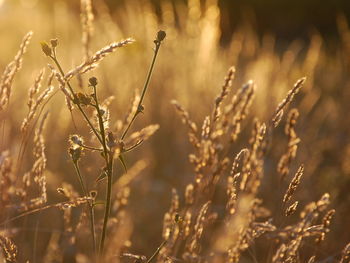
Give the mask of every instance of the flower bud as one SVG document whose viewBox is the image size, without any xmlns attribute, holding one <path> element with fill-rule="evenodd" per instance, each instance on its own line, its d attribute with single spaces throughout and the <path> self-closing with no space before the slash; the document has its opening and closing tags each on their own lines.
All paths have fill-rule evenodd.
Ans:
<svg viewBox="0 0 350 263">
<path fill-rule="evenodd" d="M 90 196 L 91 197 L 94 199 L 95 199 L 97 195 L 97 191 L 93 190 L 92 191 L 91 190 L 89 194 Z"/>
<path fill-rule="evenodd" d="M 55 39 L 51 39 L 50 42 L 52 47 L 54 48 L 58 46 L 58 39 L 57 38 Z"/>
<path fill-rule="evenodd" d="M 70 147 L 69 149 L 69 153 L 74 163 L 76 163 L 80 160 L 82 152 L 81 148 L 79 147 Z"/>
<path fill-rule="evenodd" d="M 143 105 L 139 105 L 137 111 L 141 113 L 143 113 L 144 109 L 144 106 Z"/>
<path fill-rule="evenodd" d="M 93 77 L 89 78 L 89 85 L 92 86 L 96 86 L 98 84 L 97 79 L 96 77 Z"/>
<path fill-rule="evenodd" d="M 158 32 L 156 38 L 157 41 L 160 42 L 164 40 L 166 36 L 166 32 L 161 30 L 159 31 Z"/>
<path fill-rule="evenodd" d="M 39 43 L 41 44 L 42 51 L 43 51 L 45 55 L 50 56 L 51 56 L 52 52 L 52 50 L 50 46 L 49 46 L 47 42 L 43 42 Z"/>
</svg>

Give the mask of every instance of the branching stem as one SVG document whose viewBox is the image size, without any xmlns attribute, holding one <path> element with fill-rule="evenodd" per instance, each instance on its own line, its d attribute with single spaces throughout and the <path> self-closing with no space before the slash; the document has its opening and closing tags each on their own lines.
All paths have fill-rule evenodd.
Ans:
<svg viewBox="0 0 350 263">
<path fill-rule="evenodd" d="M 83 109 L 79 103 L 78 100 L 77 96 L 74 91 L 69 81 L 67 81 L 67 85 L 69 89 L 73 96 L 75 105 L 76 105 L 91 129 L 97 138 L 100 142 L 102 145 L 102 139 L 100 135 L 95 128 L 91 122 Z M 54 56 L 50 56 L 50 57 L 54 62 L 59 70 L 63 78 L 64 78 L 65 75 L 63 70 L 60 64 L 55 55 Z"/>
</svg>

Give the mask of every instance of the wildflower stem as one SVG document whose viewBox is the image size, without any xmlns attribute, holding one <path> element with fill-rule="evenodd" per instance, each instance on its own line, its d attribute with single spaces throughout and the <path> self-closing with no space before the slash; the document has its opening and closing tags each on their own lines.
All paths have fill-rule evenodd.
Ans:
<svg viewBox="0 0 350 263">
<path fill-rule="evenodd" d="M 103 227 L 101 235 L 101 237 L 99 249 L 99 253 L 100 257 L 103 255 L 104 245 L 107 229 L 107 225 L 109 217 L 111 204 L 112 188 L 112 183 L 113 163 L 113 156 L 111 153 L 109 156 L 109 160 L 107 170 L 107 184 L 106 203 L 105 212 L 104 216 Z"/>
<path fill-rule="evenodd" d="M 99 248 L 99 254 L 100 258 L 103 255 L 104 245 L 107 229 L 107 225 L 109 217 L 111 204 L 112 188 L 113 163 L 113 155 L 107 147 L 105 131 L 104 123 L 102 114 L 103 114 L 98 101 L 97 92 L 96 87 L 97 83 L 92 85 L 94 93 L 93 92 L 93 97 L 95 101 L 95 106 L 97 113 L 99 124 L 100 133 L 102 137 L 103 154 L 106 162 L 107 183 L 106 204 L 104 217 L 103 226 Z"/>
<path fill-rule="evenodd" d="M 69 87 L 71 93 L 72 93 L 75 103 L 82 114 L 84 118 L 87 122 L 89 126 L 100 142 L 103 146 L 103 140 L 102 140 L 100 135 L 95 128 L 82 108 L 79 103 L 77 99 L 77 97 L 72 87 L 69 82 L 67 82 L 67 86 Z M 89 206 L 89 210 L 91 226 L 91 231 L 93 242 L 93 246 L 95 256 L 96 254 L 96 240 L 95 229 L 94 210 L 94 206 L 93 202 L 88 202 Z M 88 197 L 88 194 L 84 184 L 83 181 L 78 164 L 76 163 L 78 162 L 73 162 L 77 173 L 79 178 L 79 180 L 85 196 Z M 54 51 L 54 55 L 49 57 L 55 62 L 55 63 L 60 73 L 61 73 L 62 77 L 65 75 L 63 70 L 58 60 L 57 59 L 56 54 Z"/>
<path fill-rule="evenodd" d="M 127 152 L 128 152 L 134 149 L 140 145 L 142 144 L 143 140 L 141 140 L 134 145 L 128 148 L 123 151 L 124 153 Z"/>
<path fill-rule="evenodd" d="M 102 145 L 102 140 L 100 135 L 95 128 L 84 111 L 79 103 L 76 95 L 72 87 L 69 82 L 70 81 L 67 81 L 67 85 L 69 89 L 73 96 L 75 103 L 79 110 L 82 114 L 84 118 L 87 122 L 89 126 L 100 142 Z M 59 70 L 63 78 L 65 74 L 59 62 L 56 57 L 56 55 L 52 56 L 49 57 L 54 61 L 54 62 Z"/>
<path fill-rule="evenodd" d="M 83 148 L 94 151 L 101 151 L 99 152 L 103 151 L 103 149 L 90 146 L 88 146 L 83 144 L 79 145 Z"/>
<path fill-rule="evenodd" d="M 124 132 L 121 137 L 122 141 L 124 139 L 133 123 L 137 116 L 137 115 L 143 111 L 142 103 L 148 87 L 152 74 L 157 56 L 159 52 L 160 47 L 163 39 L 158 39 L 158 35 L 155 41 L 154 40 L 155 46 L 153 58 L 147 75 L 146 81 L 145 81 L 141 96 L 138 104 L 137 109 L 134 115 Z M 163 31 L 159 31 L 158 34 L 159 36 L 159 32 L 164 32 L 165 35 L 165 32 Z"/>
<path fill-rule="evenodd" d="M 89 210 L 90 220 L 90 229 L 92 237 L 93 247 L 94 255 L 96 255 L 96 240 L 95 229 L 94 210 L 94 201 L 88 201 Z M 77 161 L 73 161 L 73 164 L 75 168 L 76 173 L 77 173 L 82 190 L 85 197 L 88 197 L 87 189 L 86 188 L 81 174 L 79 166 Z"/>
<path fill-rule="evenodd" d="M 161 249 L 165 246 L 168 240 L 167 239 L 163 241 L 153 254 L 147 261 L 146 263 L 151 263 L 159 253 Z"/>
<path fill-rule="evenodd" d="M 78 162 L 74 161 L 73 160 L 73 164 L 76 172 L 78 176 L 79 182 L 81 186 L 83 193 L 84 196 L 87 196 L 87 191 L 82 177 L 79 166 L 78 167 Z"/>
<path fill-rule="evenodd" d="M 106 155 L 107 155 L 108 151 L 106 143 L 106 140 L 105 131 L 103 118 L 99 104 L 97 96 L 96 85 L 93 86 L 94 92 L 94 98 L 96 105 L 94 105 L 96 109 L 99 122 L 99 126 L 100 132 L 102 139 L 101 145 L 102 144 L 105 155 Z M 107 159 L 107 157 L 105 156 L 106 161 Z"/>
</svg>

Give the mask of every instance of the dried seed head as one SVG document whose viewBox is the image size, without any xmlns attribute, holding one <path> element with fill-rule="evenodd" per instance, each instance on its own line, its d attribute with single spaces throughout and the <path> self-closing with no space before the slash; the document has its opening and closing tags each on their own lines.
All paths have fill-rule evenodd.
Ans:
<svg viewBox="0 0 350 263">
<path fill-rule="evenodd" d="M 217 121 L 221 114 L 220 106 L 225 98 L 226 98 L 230 90 L 235 73 L 235 69 L 234 67 L 230 67 L 224 81 L 220 94 L 216 97 L 215 101 L 215 105 L 213 113 L 213 122 Z"/>
<path fill-rule="evenodd" d="M 94 29 L 93 24 L 94 17 L 92 5 L 92 0 L 81 0 L 81 10 L 80 17 L 81 15 L 82 36 L 83 52 L 85 59 L 89 57 L 90 55 L 90 51 L 91 41 L 93 34 Z"/>
<path fill-rule="evenodd" d="M 335 209 L 330 209 L 332 210 L 329 210 L 323 218 L 322 223 L 323 221 L 323 226 L 326 228 L 328 228 L 330 225 L 332 219 L 335 213 Z"/>
<path fill-rule="evenodd" d="M 302 165 L 301 165 L 298 170 L 294 177 L 293 178 L 284 196 L 283 201 L 285 203 L 289 201 L 293 195 L 297 188 L 300 183 L 302 175 L 303 175 L 304 170 L 304 166 Z"/>
<path fill-rule="evenodd" d="M 189 130 L 188 134 L 189 138 L 189 140 L 192 144 L 194 147 L 198 149 L 200 145 L 199 144 L 199 139 L 198 139 L 196 134 L 197 132 L 197 127 L 195 123 L 190 119 L 189 114 L 176 100 L 172 100 L 171 103 L 172 104 L 174 105 L 176 110 L 181 117 L 182 118 L 182 122 L 188 126 Z"/>
<path fill-rule="evenodd" d="M 340 263 L 348 263 L 350 260 L 350 243 L 348 243 L 345 247 L 342 252 L 342 259 L 341 257 Z"/>
<path fill-rule="evenodd" d="M 279 124 L 282 119 L 283 115 L 284 115 L 284 112 L 282 108 L 281 110 L 277 112 L 272 122 L 274 127 L 276 128 Z"/>
<path fill-rule="evenodd" d="M 295 159 L 298 147 L 298 142 L 299 144 L 300 140 L 297 135 L 295 129 L 296 122 L 299 115 L 299 113 L 297 109 L 292 109 L 289 113 L 287 122 L 285 126 L 285 133 L 288 137 L 288 145 L 286 153 L 283 154 L 280 159 L 277 168 L 277 170 L 281 176 L 281 180 L 284 180 L 285 178 L 288 174 L 290 169 L 290 165 L 293 159 L 294 160 Z"/>
<path fill-rule="evenodd" d="M 69 71 L 64 77 L 65 80 L 68 81 L 73 77 L 78 74 L 82 74 L 87 72 L 97 67 L 100 62 L 108 55 L 114 52 L 118 48 L 124 47 L 125 46 L 134 42 L 134 40 L 130 38 L 118 42 L 114 42 L 98 51 L 92 56 L 86 60 L 78 66 Z"/>
<path fill-rule="evenodd" d="M 170 212 L 175 213 L 179 208 L 179 196 L 176 189 L 174 187 L 172 190 L 172 198 L 171 203 Z"/>
<path fill-rule="evenodd" d="M 289 216 L 295 213 L 296 210 L 298 205 L 298 201 L 295 202 L 286 209 L 285 214 L 287 216 Z"/>
<path fill-rule="evenodd" d="M 194 201 L 194 188 L 193 184 L 188 184 L 186 188 L 185 195 L 186 204 L 189 205 L 191 205 Z"/>
<path fill-rule="evenodd" d="M 12 85 L 15 76 L 17 72 L 21 69 L 22 65 L 23 56 L 26 51 L 28 45 L 33 34 L 34 33 L 30 32 L 25 35 L 25 36 L 20 46 L 20 48 L 15 57 L 14 60 L 9 63 L 5 68 L 0 80 L 0 110 L 3 110 L 8 104 L 11 95 Z"/>
<path fill-rule="evenodd" d="M 276 128 L 282 117 L 283 113 L 284 110 L 293 99 L 294 97 L 299 91 L 303 85 L 306 80 L 305 76 L 304 78 L 299 79 L 294 85 L 294 87 L 289 91 L 287 95 L 281 103 L 280 103 L 275 111 L 274 115 L 272 119 L 272 122 Z"/>
<path fill-rule="evenodd" d="M 321 212 L 325 210 L 330 203 L 330 197 L 329 193 L 325 193 L 325 195 L 324 193 L 318 202 L 317 200 L 316 207 L 317 205 L 317 210 Z"/>
<path fill-rule="evenodd" d="M 70 143 L 73 145 L 78 145 L 80 146 L 84 144 L 84 141 L 82 137 L 76 134 L 72 135 L 70 137 Z"/>
<path fill-rule="evenodd" d="M 2 248 L 4 258 L 5 262 L 17 262 L 17 253 L 18 255 L 17 247 L 13 241 L 11 239 L 0 234 L 0 248 Z"/>
<path fill-rule="evenodd" d="M 181 214 L 176 213 L 174 217 L 174 219 L 175 223 L 179 223 L 183 221 L 183 218 L 179 215 Z"/>
<path fill-rule="evenodd" d="M 312 258 L 311 256 L 307 263 L 314 263 L 316 258 L 316 256 L 312 256 Z"/>
</svg>

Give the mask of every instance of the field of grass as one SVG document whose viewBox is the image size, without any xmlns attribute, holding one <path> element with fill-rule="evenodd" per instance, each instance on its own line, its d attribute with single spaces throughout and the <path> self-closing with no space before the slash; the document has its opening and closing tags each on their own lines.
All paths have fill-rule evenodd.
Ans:
<svg viewBox="0 0 350 263">
<path fill-rule="evenodd" d="M 59 1 L 18 1 L 0 0 L 0 262 L 148 262 L 350 262 L 350 103 L 350 30 L 347 19 L 340 13 L 337 20 L 339 41 L 331 45 L 315 30 L 307 39 L 297 39 L 283 46 L 271 33 L 259 37 L 251 23 L 244 21 L 228 42 L 221 43 L 220 9 L 216 0 L 188 0 L 186 4 L 161 1 L 159 11 L 148 1 L 129 0 L 111 11 L 103 0 Z"/>
</svg>

